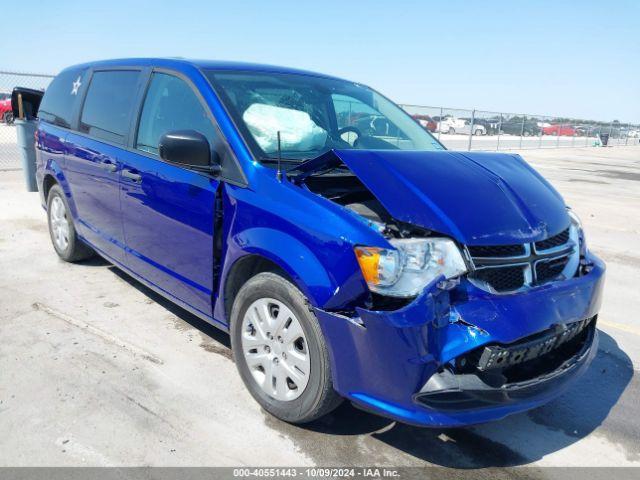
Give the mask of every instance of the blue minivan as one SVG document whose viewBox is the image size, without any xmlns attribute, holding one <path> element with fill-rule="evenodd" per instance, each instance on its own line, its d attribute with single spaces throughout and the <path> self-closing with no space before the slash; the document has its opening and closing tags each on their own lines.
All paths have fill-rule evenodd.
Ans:
<svg viewBox="0 0 640 480">
<path fill-rule="evenodd" d="M 541 405 L 562 393 L 587 369 L 597 350 L 596 320 L 602 297 L 605 265 L 587 249 L 581 223 L 556 190 L 517 154 L 449 151 L 397 105 L 365 85 L 311 72 L 263 65 L 176 59 L 127 59 L 89 63 L 64 69 L 52 82 L 37 108 L 37 179 L 54 249 L 64 261 L 76 262 L 97 254 L 168 299 L 230 334 L 234 361 L 250 393 L 265 410 L 286 422 L 307 423 L 328 413 L 345 398 L 360 408 L 401 421 L 421 426 L 458 426 L 494 420 Z"/>
</svg>

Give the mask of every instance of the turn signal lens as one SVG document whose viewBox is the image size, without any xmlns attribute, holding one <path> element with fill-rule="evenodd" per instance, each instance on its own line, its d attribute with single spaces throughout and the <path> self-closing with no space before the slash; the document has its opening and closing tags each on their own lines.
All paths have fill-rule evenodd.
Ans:
<svg viewBox="0 0 640 480">
<path fill-rule="evenodd" d="M 368 284 L 379 285 L 379 273 L 378 269 L 380 258 L 380 251 L 381 249 L 373 247 L 356 247 L 355 250 L 356 256 L 365 280 Z"/>
<path fill-rule="evenodd" d="M 389 287 L 397 282 L 398 278 L 401 273 L 402 266 L 399 251 L 395 249 L 387 249 L 375 247 L 368 247 L 360 246 L 355 248 L 356 256 L 366 282 L 371 287 L 377 286 L 383 288 Z"/>
</svg>

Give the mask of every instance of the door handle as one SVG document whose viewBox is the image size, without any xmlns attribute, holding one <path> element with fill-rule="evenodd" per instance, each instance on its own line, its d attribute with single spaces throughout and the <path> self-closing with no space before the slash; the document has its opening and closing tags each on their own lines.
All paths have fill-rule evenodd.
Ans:
<svg viewBox="0 0 640 480">
<path fill-rule="evenodd" d="M 142 177 L 140 174 L 133 170 L 127 169 L 123 169 L 121 173 L 123 177 L 124 177 L 130 180 L 135 183 L 139 183 L 142 181 Z"/>
<path fill-rule="evenodd" d="M 105 170 L 112 173 L 116 171 L 117 169 L 117 165 L 114 163 L 110 161 L 103 161 L 105 162 L 101 162 L 100 166 Z"/>
</svg>

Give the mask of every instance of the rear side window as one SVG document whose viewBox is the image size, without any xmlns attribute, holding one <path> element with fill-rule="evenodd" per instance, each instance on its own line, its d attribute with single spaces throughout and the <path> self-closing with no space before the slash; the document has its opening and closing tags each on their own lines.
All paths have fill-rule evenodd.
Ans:
<svg viewBox="0 0 640 480">
<path fill-rule="evenodd" d="M 143 151 L 157 155 L 160 137 L 165 133 L 176 130 L 195 130 L 203 134 L 208 140 L 210 145 L 214 145 L 216 133 L 214 127 L 198 97 L 186 82 L 179 78 L 172 75 L 161 73 L 153 73 L 141 114 L 136 143 L 136 148 Z"/>
<path fill-rule="evenodd" d="M 70 128 L 72 120 L 73 111 L 77 101 L 82 95 L 86 86 L 86 70 L 73 69 L 61 72 L 51 83 L 46 91 L 40 106 L 38 113 L 40 119 L 49 123 L 66 128 Z"/>
<path fill-rule="evenodd" d="M 120 70 L 116 71 L 107 71 L 95 72 L 92 77 L 82 111 L 79 130 L 97 138 L 124 145 L 128 125 L 130 112 L 133 106 L 140 72 L 136 71 L 129 71 Z"/>
</svg>

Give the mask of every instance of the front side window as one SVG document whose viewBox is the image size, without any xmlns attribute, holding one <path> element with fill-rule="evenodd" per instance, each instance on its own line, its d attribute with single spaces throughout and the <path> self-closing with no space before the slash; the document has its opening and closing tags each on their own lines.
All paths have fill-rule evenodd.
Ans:
<svg viewBox="0 0 640 480">
<path fill-rule="evenodd" d="M 126 133 L 129 127 L 129 115 L 135 99 L 140 71 L 118 70 L 116 71 L 100 71 L 93 74 L 81 114 L 80 131 L 104 140 L 119 144 L 124 144 Z"/>
<path fill-rule="evenodd" d="M 196 130 L 205 136 L 212 146 L 215 138 L 215 129 L 204 108 L 194 92 L 185 81 L 172 75 L 161 73 L 153 73 L 146 96 L 140 119 L 136 143 L 136 148 L 143 151 L 157 155 L 160 137 L 167 132 L 178 130 Z"/>
<path fill-rule="evenodd" d="M 207 75 L 254 154 L 258 159 L 271 160 L 277 156 L 279 132 L 282 157 L 292 160 L 301 161 L 318 156 L 331 149 L 391 149 L 414 150 L 443 150 L 442 145 L 398 106 L 381 95 L 365 86 L 341 80 L 301 74 L 254 72 L 206 71 Z"/>
<path fill-rule="evenodd" d="M 49 123 L 70 129 L 74 107 L 86 88 L 86 70 L 71 69 L 61 72 L 51 83 L 47 88 L 38 111 L 38 115 L 40 119 Z"/>
</svg>

